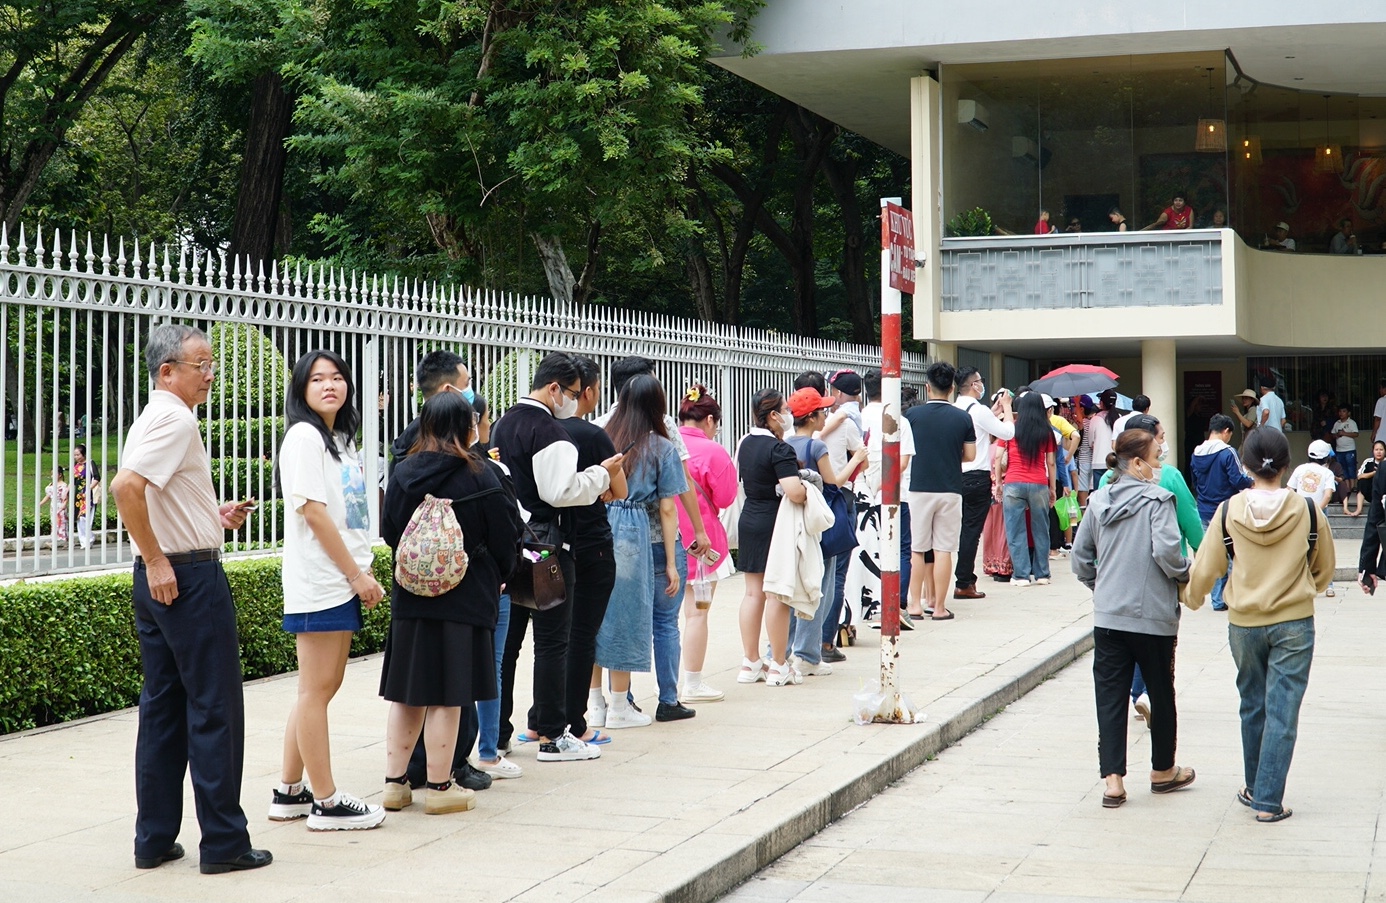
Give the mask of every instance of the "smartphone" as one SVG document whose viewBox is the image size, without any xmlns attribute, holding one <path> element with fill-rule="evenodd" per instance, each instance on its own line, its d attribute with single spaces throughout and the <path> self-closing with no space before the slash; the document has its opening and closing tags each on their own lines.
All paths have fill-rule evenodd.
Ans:
<svg viewBox="0 0 1386 903">
<path fill-rule="evenodd" d="M 244 511 L 255 511 L 258 507 L 258 503 L 253 497 L 238 504 L 237 509 Z"/>
<path fill-rule="evenodd" d="M 623 449 L 620 453 L 623 455 L 630 453 L 637 444 L 650 433 L 638 437 Z"/>
<path fill-rule="evenodd" d="M 714 549 L 710 547 L 700 552 L 690 546 L 685 549 L 687 555 L 700 559 L 710 566 L 716 566 L 722 555 Z"/>
</svg>

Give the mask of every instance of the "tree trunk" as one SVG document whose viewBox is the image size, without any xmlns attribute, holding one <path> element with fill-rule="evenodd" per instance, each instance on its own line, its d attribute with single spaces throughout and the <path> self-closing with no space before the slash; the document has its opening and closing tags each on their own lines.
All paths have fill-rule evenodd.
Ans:
<svg viewBox="0 0 1386 903">
<path fill-rule="evenodd" d="M 876 320 L 872 305 L 872 296 L 866 274 L 866 255 L 867 241 L 863 226 L 860 200 L 856 191 L 857 166 L 854 160 L 835 160 L 826 157 L 823 162 L 823 172 L 839 206 L 844 230 L 844 244 L 839 272 L 847 297 L 849 319 L 852 325 L 854 342 L 876 343 Z"/>
<path fill-rule="evenodd" d="M 576 281 L 570 267 L 560 239 L 556 236 L 548 236 L 532 231 L 531 236 L 539 255 L 552 296 L 557 300 L 569 304 L 573 302 Z"/>
<path fill-rule="evenodd" d="M 287 150 L 285 143 L 290 131 L 294 100 L 284 87 L 282 77 L 276 72 L 266 72 L 256 77 L 252 90 L 252 102 L 245 143 L 230 250 L 233 256 L 249 259 L 250 268 L 273 259 L 276 237 L 281 221 L 281 205 Z"/>
<path fill-rule="evenodd" d="M 701 239 L 695 236 L 689 239 L 686 254 L 687 271 L 691 290 L 699 318 L 708 321 L 713 321 L 717 319 L 718 308 L 712 271 Z"/>
</svg>

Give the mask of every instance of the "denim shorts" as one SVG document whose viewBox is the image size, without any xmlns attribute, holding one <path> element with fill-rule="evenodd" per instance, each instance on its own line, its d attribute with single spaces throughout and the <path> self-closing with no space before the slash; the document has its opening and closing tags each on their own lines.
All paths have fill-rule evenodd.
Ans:
<svg viewBox="0 0 1386 903">
<path fill-rule="evenodd" d="M 361 599 L 354 595 L 349 601 L 328 609 L 314 612 L 285 614 L 282 623 L 283 631 L 294 634 L 319 632 L 358 631 L 363 627 Z"/>
</svg>

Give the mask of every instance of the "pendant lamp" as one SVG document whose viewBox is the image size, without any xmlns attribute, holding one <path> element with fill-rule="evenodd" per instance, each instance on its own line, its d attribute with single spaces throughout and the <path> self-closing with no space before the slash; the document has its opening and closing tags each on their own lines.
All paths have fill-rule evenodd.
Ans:
<svg viewBox="0 0 1386 903">
<path fill-rule="evenodd" d="M 1329 132 L 1329 95 L 1324 95 L 1325 105 L 1325 142 L 1315 148 L 1315 171 L 1321 173 L 1329 173 L 1333 174 L 1342 173 L 1344 169 L 1341 146 L 1331 143 Z"/>
<path fill-rule="evenodd" d="M 1211 118 L 1202 118 L 1198 120 L 1195 147 L 1195 152 L 1222 153 L 1227 152 L 1227 136 L 1225 119 Z M 1210 114 L 1214 112 L 1213 91 L 1211 81 L 1213 67 L 1206 67 L 1208 80 L 1209 110 Z"/>
</svg>

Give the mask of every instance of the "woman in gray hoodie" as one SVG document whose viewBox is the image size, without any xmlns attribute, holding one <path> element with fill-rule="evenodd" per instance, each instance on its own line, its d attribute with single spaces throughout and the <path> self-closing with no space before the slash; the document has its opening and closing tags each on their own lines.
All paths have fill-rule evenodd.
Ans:
<svg viewBox="0 0 1386 903">
<path fill-rule="evenodd" d="M 1177 723 L 1173 682 L 1174 654 L 1179 622 L 1179 584 L 1188 581 L 1190 562 L 1182 555 L 1173 494 L 1160 486 L 1159 444 L 1153 434 L 1138 429 L 1121 432 L 1106 463 L 1115 476 L 1110 484 L 1091 494 L 1087 513 L 1075 537 L 1071 563 L 1074 575 L 1094 592 L 1094 647 L 1093 668 L 1099 732 L 1099 760 L 1105 787 L 1102 805 L 1114 809 L 1126 801 L 1127 699 L 1135 665 L 1141 666 L 1151 703 L 1152 793 L 1167 793 L 1188 787 L 1196 777 L 1193 769 L 1175 765 Z"/>
</svg>

